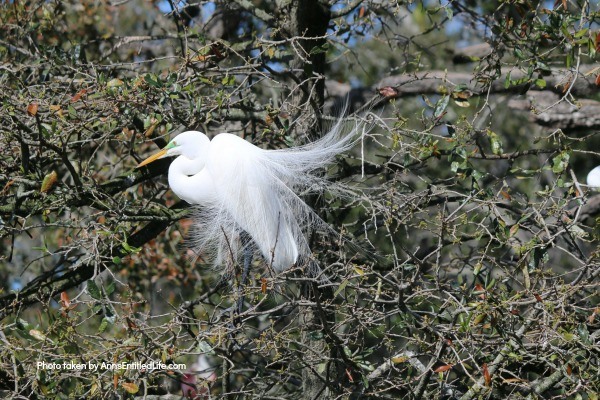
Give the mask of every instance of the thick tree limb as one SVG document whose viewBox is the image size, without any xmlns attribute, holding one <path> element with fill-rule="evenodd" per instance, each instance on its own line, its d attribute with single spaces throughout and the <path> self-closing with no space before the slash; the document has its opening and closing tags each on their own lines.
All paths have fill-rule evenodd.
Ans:
<svg viewBox="0 0 600 400">
<path fill-rule="evenodd" d="M 271 23 L 275 18 L 269 14 L 265 11 L 259 8 L 250 1 L 248 0 L 235 0 L 234 2 L 238 4 L 242 8 L 247 11 L 251 13 L 258 18 L 267 23 Z"/>
<path fill-rule="evenodd" d="M 488 94 L 488 84 L 490 94 L 498 93 L 515 92 L 519 93 L 526 88 L 535 84 L 533 82 L 517 85 L 511 85 L 507 88 L 505 84 L 508 74 L 513 82 L 527 77 L 526 73 L 516 68 L 503 68 L 499 77 L 494 77 L 491 82 L 480 81 L 474 80 L 472 72 L 432 71 L 419 72 L 412 74 L 390 76 L 381 80 L 377 86 L 379 88 L 390 87 L 396 89 L 397 93 L 392 97 L 399 97 L 426 94 L 435 94 L 440 93 L 440 87 L 446 87 L 450 90 L 459 85 L 463 85 L 475 94 Z M 595 82 L 594 66 L 585 66 L 580 69 L 578 77 L 571 89 L 572 94 L 584 97 L 593 95 L 598 91 Z M 569 86 L 575 76 L 574 72 L 554 68 L 549 76 L 543 76 L 546 86 L 545 91 L 550 91 L 562 95 L 565 88 Z M 532 78 L 536 79 L 537 73 Z"/>
<path fill-rule="evenodd" d="M 522 111 L 533 110 L 529 115 L 530 120 L 540 125 L 564 129 L 592 128 L 596 128 L 600 127 L 600 102 L 589 99 L 583 99 L 573 103 L 564 101 L 560 101 L 560 96 L 553 92 L 534 90 L 527 93 L 526 99 L 513 99 L 509 100 L 508 105 L 510 108 Z"/>
<path fill-rule="evenodd" d="M 473 62 L 483 58 L 491 54 L 495 49 L 492 48 L 489 43 L 481 43 L 453 50 L 453 62 L 456 64 L 472 63 Z"/>
</svg>

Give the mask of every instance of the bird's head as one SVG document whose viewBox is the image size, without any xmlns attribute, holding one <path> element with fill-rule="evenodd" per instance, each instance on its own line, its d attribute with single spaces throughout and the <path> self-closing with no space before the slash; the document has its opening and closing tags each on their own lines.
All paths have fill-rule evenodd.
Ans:
<svg viewBox="0 0 600 400">
<path fill-rule="evenodd" d="M 166 157 L 182 155 L 190 159 L 201 157 L 209 141 L 205 134 L 197 131 L 187 131 L 180 134 L 169 142 L 163 149 L 142 161 L 136 168 L 139 168 L 159 159 Z"/>
</svg>

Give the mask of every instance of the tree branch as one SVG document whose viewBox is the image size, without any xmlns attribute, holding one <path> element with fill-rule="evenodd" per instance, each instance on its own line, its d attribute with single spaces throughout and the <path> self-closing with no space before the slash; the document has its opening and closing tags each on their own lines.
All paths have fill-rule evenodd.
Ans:
<svg viewBox="0 0 600 400">
<path fill-rule="evenodd" d="M 37 277 L 18 292 L 5 295 L 0 298 L 0 320 L 14 312 L 32 304 L 49 299 L 92 278 L 96 272 L 102 272 L 106 267 L 104 263 L 89 263 L 81 265 L 76 264 L 70 269 L 65 272 L 64 262 L 60 262 L 50 270 Z M 127 244 L 131 247 L 140 247 L 157 236 L 167 227 L 182 217 L 181 209 L 186 204 L 182 200 L 171 208 L 171 218 L 167 220 L 153 221 L 145 225 L 127 239 Z M 127 255 L 122 247 L 109 246 L 100 251 L 100 258 L 111 260 L 115 257 L 121 257 Z"/>
</svg>

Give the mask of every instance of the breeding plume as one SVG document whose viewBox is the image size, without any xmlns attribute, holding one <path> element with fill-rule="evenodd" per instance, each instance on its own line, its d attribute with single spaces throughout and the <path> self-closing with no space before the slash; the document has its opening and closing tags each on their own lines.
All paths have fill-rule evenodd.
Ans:
<svg viewBox="0 0 600 400">
<path fill-rule="evenodd" d="M 211 141 L 205 134 L 195 131 L 183 132 L 168 143 L 165 148 L 140 163 L 138 168 L 162 157 L 178 156 L 170 165 L 168 176 L 169 186 L 178 197 L 193 205 L 199 205 L 195 209 L 191 242 L 195 251 L 203 257 L 210 256 L 216 265 L 237 261 L 244 248 L 252 246 L 258 249 L 268 264 L 277 271 L 282 271 L 311 255 L 305 233 L 309 227 L 327 228 L 325 224 L 303 200 L 300 196 L 324 190 L 329 184 L 322 176 L 322 169 L 333 161 L 336 155 L 348 150 L 353 146 L 362 125 L 356 124 L 350 133 L 343 134 L 343 125 L 341 119 L 329 133 L 319 140 L 303 146 L 277 150 L 264 150 L 237 136 L 227 133 L 218 134 Z M 245 231 L 252 241 L 243 240 Z"/>
</svg>

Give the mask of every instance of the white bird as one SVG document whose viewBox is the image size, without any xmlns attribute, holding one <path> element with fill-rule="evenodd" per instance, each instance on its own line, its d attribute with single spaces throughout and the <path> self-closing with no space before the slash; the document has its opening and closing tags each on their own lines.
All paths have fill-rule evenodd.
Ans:
<svg viewBox="0 0 600 400">
<path fill-rule="evenodd" d="M 218 134 L 211 140 L 203 133 L 195 131 L 183 132 L 168 143 L 165 148 L 141 162 L 139 168 L 162 157 L 179 156 L 170 165 L 168 176 L 169 186 L 178 197 L 193 205 L 198 205 L 194 214 L 192 245 L 197 254 L 210 255 L 216 265 L 226 262 L 236 262 L 247 243 L 242 243 L 242 233 L 246 232 L 269 265 L 277 271 L 284 271 L 311 254 L 305 233 L 308 228 L 329 228 L 298 195 L 319 192 L 332 185 L 321 176 L 322 169 L 333 161 L 335 156 L 350 149 L 356 143 L 356 137 L 362 125 L 355 124 L 351 132 L 343 136 L 343 124 L 341 120 L 322 139 L 302 146 L 278 150 L 264 150 L 237 136 L 227 133 Z"/>
<path fill-rule="evenodd" d="M 591 187 L 600 187 L 600 166 L 597 166 L 588 173 L 586 180 L 588 186 Z"/>
</svg>

